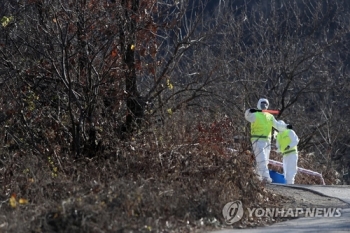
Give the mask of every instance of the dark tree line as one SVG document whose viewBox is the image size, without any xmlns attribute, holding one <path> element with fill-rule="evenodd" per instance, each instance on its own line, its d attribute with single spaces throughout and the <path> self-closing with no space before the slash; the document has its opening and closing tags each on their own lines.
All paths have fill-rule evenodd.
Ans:
<svg viewBox="0 0 350 233">
<path fill-rule="evenodd" d="M 94 156 L 106 149 L 116 150 L 119 140 L 128 141 L 134 136 L 148 131 L 157 118 L 166 123 L 174 121 L 176 114 L 182 114 L 189 125 L 200 119 L 211 121 L 226 115 L 234 120 L 237 133 L 247 135 L 247 125 L 242 115 L 245 108 L 254 107 L 261 96 L 270 99 L 271 107 L 282 110 L 278 117 L 294 125 L 301 140 L 300 149 L 317 154 L 327 165 L 342 164 L 344 169 L 349 167 L 349 124 L 344 116 L 349 115 L 349 84 L 348 71 L 349 19 L 350 7 L 348 1 L 304 1 L 300 0 L 260 1 L 162 1 L 142 0 L 100 1 L 42 1 L 34 0 L 21 3 L 14 1 L 2 2 L 0 6 L 0 64 L 2 124 L 1 141 L 9 150 L 30 151 L 35 155 L 60 154 L 69 154 L 77 158 L 83 156 Z"/>
</svg>

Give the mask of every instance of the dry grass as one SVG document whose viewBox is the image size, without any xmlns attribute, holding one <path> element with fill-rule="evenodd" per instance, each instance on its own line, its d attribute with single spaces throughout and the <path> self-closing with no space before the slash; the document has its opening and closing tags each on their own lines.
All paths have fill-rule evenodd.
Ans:
<svg viewBox="0 0 350 233">
<path fill-rule="evenodd" d="M 282 206 L 283 197 L 268 192 L 256 178 L 252 169 L 252 158 L 247 151 L 247 143 L 234 144 L 232 140 L 235 133 L 230 122 L 222 121 L 207 126 L 199 125 L 176 127 L 170 125 L 161 130 L 151 130 L 133 137 L 129 142 L 116 142 L 117 147 L 106 150 L 103 154 L 90 159 L 73 160 L 67 155 L 60 155 L 50 158 L 41 158 L 33 153 L 21 154 L 8 154 L 2 157 L 1 182 L 0 230 L 10 232 L 198 232 L 223 226 L 222 208 L 227 202 L 241 200 L 246 207 Z M 256 219 L 245 217 L 231 227 L 249 227 L 273 223 L 277 219 Z M 12 194 L 16 195 L 17 207 L 11 206 L 9 201 Z M 30 201 L 26 204 L 17 203 L 21 198 Z M 235 153 L 226 148 L 234 145 Z"/>
</svg>

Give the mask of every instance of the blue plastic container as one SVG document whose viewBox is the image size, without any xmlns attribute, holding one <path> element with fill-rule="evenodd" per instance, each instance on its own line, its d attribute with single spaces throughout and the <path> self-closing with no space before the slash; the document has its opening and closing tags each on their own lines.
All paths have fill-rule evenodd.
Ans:
<svg viewBox="0 0 350 233">
<path fill-rule="evenodd" d="M 286 179 L 285 181 L 284 175 L 272 170 L 269 170 L 269 173 L 272 180 L 272 183 L 277 183 L 286 184 Z"/>
</svg>

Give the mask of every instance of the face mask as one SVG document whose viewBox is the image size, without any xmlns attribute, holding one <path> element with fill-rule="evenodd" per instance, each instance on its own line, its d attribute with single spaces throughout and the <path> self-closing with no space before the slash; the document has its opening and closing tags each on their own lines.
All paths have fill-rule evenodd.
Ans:
<svg viewBox="0 0 350 233">
<path fill-rule="evenodd" d="M 262 110 L 266 110 L 268 108 L 268 104 L 265 102 L 261 102 L 260 106 Z"/>
</svg>

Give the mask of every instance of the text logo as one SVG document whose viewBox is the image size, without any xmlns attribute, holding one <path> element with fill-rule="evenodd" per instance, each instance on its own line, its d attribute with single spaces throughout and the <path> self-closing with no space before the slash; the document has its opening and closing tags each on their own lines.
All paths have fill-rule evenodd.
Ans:
<svg viewBox="0 0 350 233">
<path fill-rule="evenodd" d="M 243 210 L 243 206 L 241 201 L 233 201 L 235 202 L 230 202 L 225 205 L 222 211 L 223 216 L 225 220 L 226 224 L 230 225 L 240 220 L 243 216 L 244 211 Z"/>
<path fill-rule="evenodd" d="M 247 208 L 248 217 L 253 217 L 262 218 L 266 217 L 279 218 L 291 218 L 300 217 L 335 218 L 341 217 L 342 213 L 342 208 L 282 208 L 270 208 Z M 242 202 L 238 200 L 239 201 L 229 202 L 224 206 L 222 212 L 226 224 L 230 225 L 242 219 L 244 212 Z"/>
<path fill-rule="evenodd" d="M 279 217 L 283 218 L 296 217 L 302 216 L 307 217 L 326 217 L 324 218 L 340 217 L 342 208 L 289 208 L 285 209 L 283 208 L 248 208 L 249 216 L 250 217 L 259 217 L 257 218 L 266 217 Z"/>
</svg>

